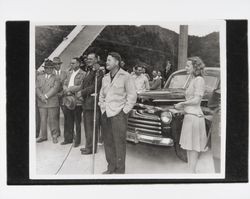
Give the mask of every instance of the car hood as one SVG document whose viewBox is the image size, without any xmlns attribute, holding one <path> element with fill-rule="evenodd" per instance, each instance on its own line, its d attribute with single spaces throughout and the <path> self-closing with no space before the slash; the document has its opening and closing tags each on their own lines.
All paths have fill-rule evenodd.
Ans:
<svg viewBox="0 0 250 199">
<path fill-rule="evenodd" d="M 139 93 L 138 96 L 140 98 L 147 99 L 160 100 L 183 99 L 185 98 L 185 94 L 184 96 L 185 91 L 184 89 L 178 88 L 170 88 L 166 89 L 151 91 L 147 91 Z"/>
<path fill-rule="evenodd" d="M 181 101 L 185 99 L 185 89 L 179 88 L 169 88 L 165 89 L 152 91 L 147 91 L 139 93 L 138 94 L 138 98 L 145 99 L 150 99 L 156 101 Z M 211 93 L 210 93 L 206 91 L 205 92 L 203 97 L 203 101 L 208 99 Z"/>
</svg>

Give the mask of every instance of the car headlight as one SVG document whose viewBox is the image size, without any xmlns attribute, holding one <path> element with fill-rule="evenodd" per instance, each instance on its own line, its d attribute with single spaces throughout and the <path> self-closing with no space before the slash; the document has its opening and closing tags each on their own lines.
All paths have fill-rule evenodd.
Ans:
<svg viewBox="0 0 250 199">
<path fill-rule="evenodd" d="M 168 124 L 172 121 L 172 116 L 171 112 L 162 112 L 161 115 L 161 119 L 163 123 Z"/>
</svg>

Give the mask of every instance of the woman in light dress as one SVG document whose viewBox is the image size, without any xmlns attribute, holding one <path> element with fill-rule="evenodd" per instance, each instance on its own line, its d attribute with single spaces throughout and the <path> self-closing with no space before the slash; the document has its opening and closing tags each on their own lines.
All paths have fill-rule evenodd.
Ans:
<svg viewBox="0 0 250 199">
<path fill-rule="evenodd" d="M 203 96 L 205 91 L 205 82 L 203 76 L 205 66 L 202 60 L 198 57 L 192 57 L 188 59 L 185 69 L 186 69 L 188 75 L 190 75 L 190 80 L 188 85 L 186 85 L 185 97 L 186 101 L 175 104 L 175 109 L 184 109 L 185 114 L 180 138 L 180 144 L 183 149 L 187 150 L 187 154 L 189 169 L 190 167 L 191 172 L 196 173 L 196 167 L 200 151 L 201 152 L 206 151 L 205 147 L 207 142 L 207 138 L 205 124 L 205 119 L 202 111 L 200 105 Z"/>
</svg>

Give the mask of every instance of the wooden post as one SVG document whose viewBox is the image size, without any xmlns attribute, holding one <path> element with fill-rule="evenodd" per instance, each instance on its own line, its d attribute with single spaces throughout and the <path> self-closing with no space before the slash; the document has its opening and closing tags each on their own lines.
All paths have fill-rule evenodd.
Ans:
<svg viewBox="0 0 250 199">
<path fill-rule="evenodd" d="M 185 68 L 187 57 L 188 40 L 188 26 L 186 25 L 180 25 L 179 39 L 178 50 L 178 70 L 183 69 Z"/>
</svg>

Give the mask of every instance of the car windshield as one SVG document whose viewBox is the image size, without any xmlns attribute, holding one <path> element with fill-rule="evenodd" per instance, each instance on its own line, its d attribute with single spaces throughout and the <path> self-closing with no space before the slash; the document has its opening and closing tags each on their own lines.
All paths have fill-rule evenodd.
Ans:
<svg viewBox="0 0 250 199">
<path fill-rule="evenodd" d="M 185 85 L 188 78 L 188 75 L 184 74 L 180 74 L 182 75 L 174 75 L 170 81 L 171 82 L 167 85 L 165 85 L 165 88 L 184 88 L 184 84 Z M 206 90 L 210 92 L 214 90 L 217 86 L 218 82 L 218 78 L 214 76 L 210 76 L 206 75 L 204 77 L 206 86 Z"/>
</svg>

